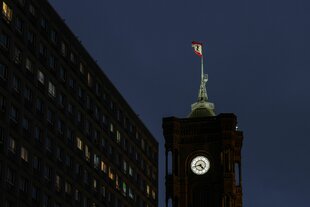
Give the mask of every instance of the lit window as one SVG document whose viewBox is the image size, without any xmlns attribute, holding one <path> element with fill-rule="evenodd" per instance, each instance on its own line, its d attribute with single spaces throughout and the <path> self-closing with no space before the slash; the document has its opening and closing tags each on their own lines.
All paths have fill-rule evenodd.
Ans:
<svg viewBox="0 0 310 207">
<path fill-rule="evenodd" d="M 128 190 L 128 194 L 131 199 L 134 199 L 134 195 L 132 190 L 129 186 Z"/>
<path fill-rule="evenodd" d="M 6 20 L 7 22 L 11 22 L 13 14 L 13 12 L 11 8 L 5 3 L 7 2 L 3 2 L 2 7 L 2 12 L 3 16 Z"/>
<path fill-rule="evenodd" d="M 70 194 L 71 194 L 71 184 L 67 182 L 65 182 L 65 193 Z"/>
<path fill-rule="evenodd" d="M 124 181 L 122 187 L 123 195 L 126 196 L 127 192 L 127 186 L 125 182 Z"/>
<path fill-rule="evenodd" d="M 66 46 L 64 42 L 61 42 L 61 52 L 62 56 L 66 56 Z"/>
<path fill-rule="evenodd" d="M 133 170 L 131 166 L 129 166 L 129 175 L 132 176 L 133 174 Z"/>
<path fill-rule="evenodd" d="M 110 179 L 113 180 L 114 180 L 114 173 L 113 173 L 111 168 L 109 166 L 109 173 L 108 174 Z"/>
<path fill-rule="evenodd" d="M 91 154 L 90 153 L 89 148 L 85 143 L 85 157 L 87 161 L 90 161 L 90 156 Z"/>
<path fill-rule="evenodd" d="M 25 65 L 26 69 L 30 72 L 34 71 L 33 70 L 33 65 L 32 61 L 28 58 L 26 58 Z"/>
<path fill-rule="evenodd" d="M 116 137 L 117 143 L 120 143 L 121 141 L 121 136 L 119 131 L 117 129 L 116 133 Z"/>
<path fill-rule="evenodd" d="M 127 163 L 124 159 L 123 164 L 123 170 L 125 174 L 127 171 Z"/>
<path fill-rule="evenodd" d="M 104 161 L 101 161 L 101 172 L 102 170 L 105 174 L 107 171 L 107 166 Z"/>
<path fill-rule="evenodd" d="M 56 96 L 56 92 L 55 85 L 50 82 L 49 81 L 48 87 L 48 91 L 50 96 L 55 97 Z"/>
<path fill-rule="evenodd" d="M 150 196 L 150 186 L 148 185 L 146 185 L 146 190 L 147 196 Z"/>
<path fill-rule="evenodd" d="M 75 56 L 72 51 L 70 54 L 70 60 L 73 64 L 75 61 Z"/>
<path fill-rule="evenodd" d="M 13 137 L 8 137 L 8 150 L 12 152 L 13 153 L 17 152 L 16 151 L 16 144 L 15 139 L 11 138 Z"/>
<path fill-rule="evenodd" d="M 100 160 L 98 155 L 94 154 L 94 159 L 93 157 L 94 161 L 94 166 L 95 168 L 99 168 L 99 166 Z"/>
<path fill-rule="evenodd" d="M 92 85 L 92 77 L 89 72 L 87 75 L 88 86 L 91 87 Z"/>
<path fill-rule="evenodd" d="M 79 150 L 83 150 L 83 144 L 82 140 L 78 137 L 76 139 L 77 143 L 77 147 Z"/>
<path fill-rule="evenodd" d="M 120 186 L 119 185 L 119 179 L 118 175 L 115 175 L 115 183 L 116 189 L 120 190 L 119 189 Z"/>
<path fill-rule="evenodd" d="M 156 197 L 156 194 L 154 190 L 152 190 L 152 197 L 155 201 Z"/>
<path fill-rule="evenodd" d="M 42 84 L 44 85 L 45 78 L 43 72 L 42 73 L 39 69 L 37 75 L 37 77 L 38 81 Z"/>
<path fill-rule="evenodd" d="M 22 145 L 21 150 L 21 157 L 24 161 L 28 162 L 28 150 L 24 147 Z"/>
<path fill-rule="evenodd" d="M 55 177 L 55 187 L 57 192 L 60 192 L 61 186 L 60 181 L 61 183 L 60 178 L 60 177 L 61 176 L 57 175 Z"/>
<path fill-rule="evenodd" d="M 113 132 L 114 130 L 113 124 L 111 122 L 110 127 L 110 132 Z"/>
<path fill-rule="evenodd" d="M 79 197 L 80 194 L 78 189 L 76 189 L 74 195 L 76 201 L 79 200 L 80 196 Z"/>
<path fill-rule="evenodd" d="M 80 73 L 84 74 L 84 66 L 81 62 L 79 65 L 79 69 Z"/>
<path fill-rule="evenodd" d="M 93 187 L 95 191 L 97 188 L 97 180 L 95 179 L 93 179 Z"/>
</svg>

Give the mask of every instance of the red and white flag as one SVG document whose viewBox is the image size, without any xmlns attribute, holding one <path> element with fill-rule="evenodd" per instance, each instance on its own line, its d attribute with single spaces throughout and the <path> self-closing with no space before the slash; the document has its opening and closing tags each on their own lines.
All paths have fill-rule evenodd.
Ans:
<svg viewBox="0 0 310 207">
<path fill-rule="evenodd" d="M 197 55 L 201 57 L 202 55 L 202 43 L 197 42 L 193 41 L 192 44 L 193 49 L 194 47 L 194 51 Z"/>
</svg>

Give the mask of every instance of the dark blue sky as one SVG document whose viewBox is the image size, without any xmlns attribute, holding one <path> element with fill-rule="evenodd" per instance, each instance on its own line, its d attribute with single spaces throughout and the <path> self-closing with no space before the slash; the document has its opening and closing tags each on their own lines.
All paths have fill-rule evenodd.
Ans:
<svg viewBox="0 0 310 207">
<path fill-rule="evenodd" d="M 310 63 L 310 2 L 306 0 L 223 0 L 219 1 L 195 0 L 115 0 L 111 1 L 97 0 L 49 0 L 71 29 L 79 38 L 87 49 L 156 138 L 160 144 L 160 160 L 159 205 L 163 207 L 164 193 L 164 145 L 160 120 L 165 116 L 186 117 L 190 110 L 190 104 L 196 101 L 199 86 L 200 70 L 199 58 L 195 56 L 191 47 L 191 40 L 208 42 L 207 50 L 206 71 L 210 76 L 207 88 L 210 101 L 215 103 L 217 113 L 233 112 L 238 116 L 239 128 L 244 131 L 243 160 L 243 199 L 245 207 L 309 207 L 310 165 L 310 95 L 309 91 Z"/>
</svg>

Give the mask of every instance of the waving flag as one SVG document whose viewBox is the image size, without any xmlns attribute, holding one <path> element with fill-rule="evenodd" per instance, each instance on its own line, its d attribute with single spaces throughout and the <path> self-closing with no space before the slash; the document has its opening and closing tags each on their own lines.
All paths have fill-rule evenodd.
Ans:
<svg viewBox="0 0 310 207">
<path fill-rule="evenodd" d="M 202 55 L 202 43 L 197 42 L 193 41 L 192 44 L 193 49 L 194 47 L 194 51 L 197 55 L 201 57 Z"/>
</svg>

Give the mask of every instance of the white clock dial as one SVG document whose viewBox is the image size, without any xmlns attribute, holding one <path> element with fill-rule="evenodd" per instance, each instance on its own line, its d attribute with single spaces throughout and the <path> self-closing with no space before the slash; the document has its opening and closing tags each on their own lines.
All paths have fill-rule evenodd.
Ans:
<svg viewBox="0 0 310 207">
<path fill-rule="evenodd" d="M 194 173 L 198 175 L 202 175 L 206 173 L 209 169 L 210 167 L 210 163 L 208 159 L 206 157 L 202 156 L 196 156 L 191 162 L 191 169 L 193 172 Z"/>
</svg>

